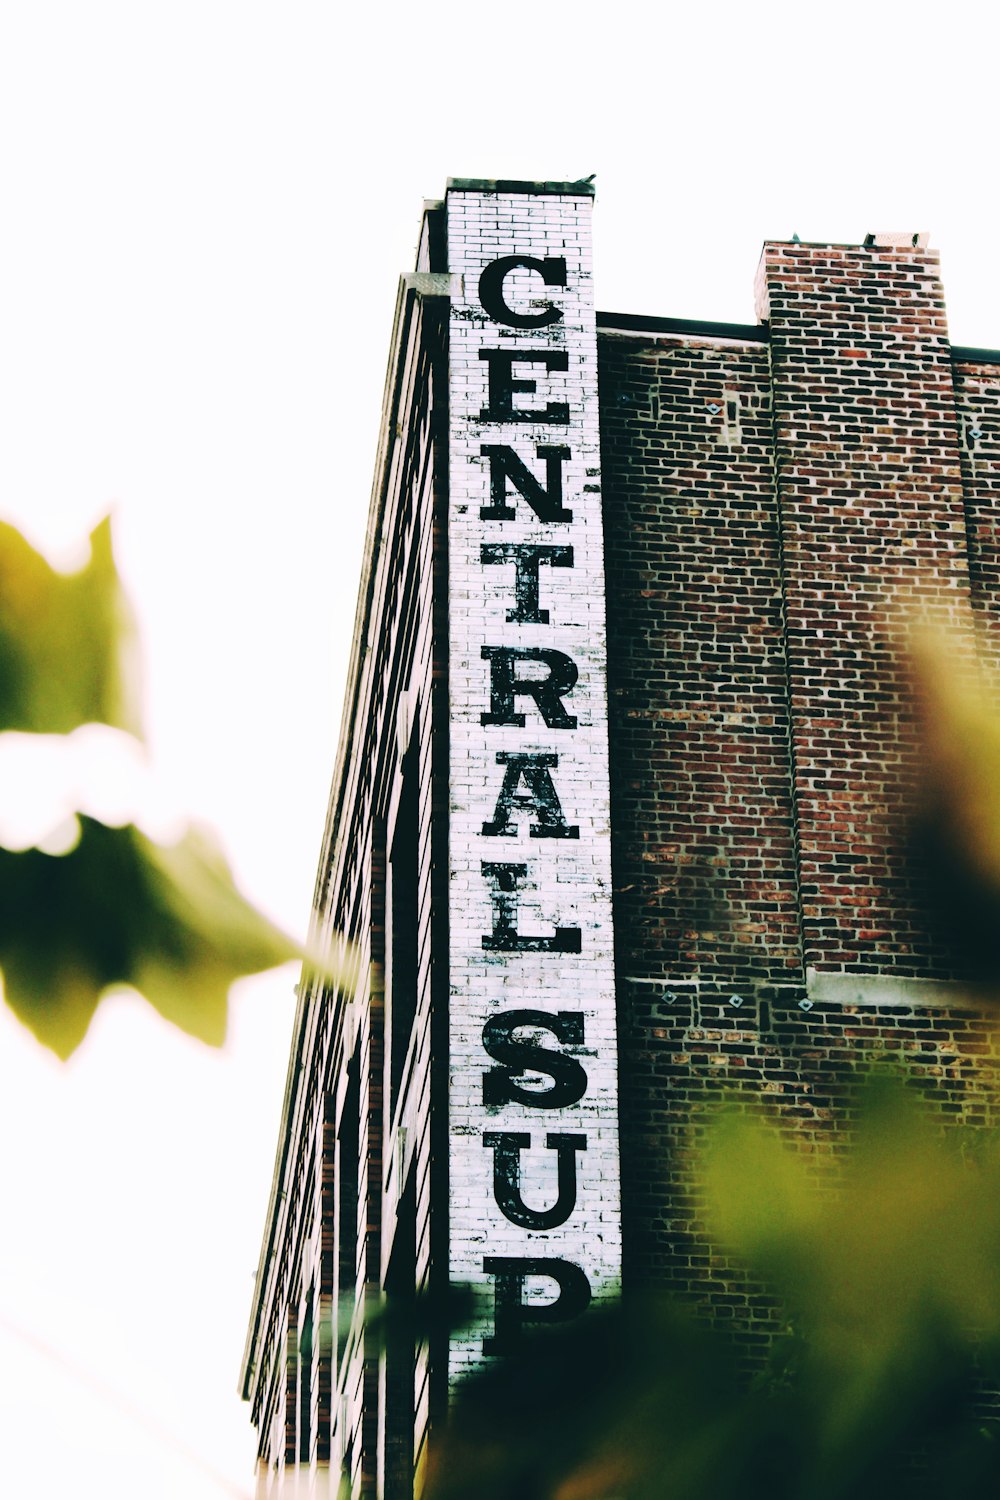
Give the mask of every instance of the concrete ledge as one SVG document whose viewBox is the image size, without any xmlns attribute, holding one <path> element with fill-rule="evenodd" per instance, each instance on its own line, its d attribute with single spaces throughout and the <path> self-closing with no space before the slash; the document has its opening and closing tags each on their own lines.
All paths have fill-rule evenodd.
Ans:
<svg viewBox="0 0 1000 1500">
<path fill-rule="evenodd" d="M 883 974 L 871 975 L 823 972 L 810 967 L 807 971 L 807 994 L 812 1001 L 877 1006 L 913 1006 L 925 1008 L 968 1008 L 969 999 L 967 990 L 957 982 L 926 980 Z"/>
<path fill-rule="evenodd" d="M 401 281 L 404 289 L 425 297 L 461 297 L 463 293 L 463 277 L 457 274 L 424 272 L 411 272 L 402 274 Z"/>
</svg>

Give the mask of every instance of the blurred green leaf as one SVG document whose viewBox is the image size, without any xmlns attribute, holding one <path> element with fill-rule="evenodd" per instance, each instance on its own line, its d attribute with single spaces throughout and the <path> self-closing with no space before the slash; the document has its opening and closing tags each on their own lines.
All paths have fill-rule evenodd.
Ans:
<svg viewBox="0 0 1000 1500">
<path fill-rule="evenodd" d="M 925 626 L 911 630 L 907 661 L 919 741 L 918 803 L 911 831 L 911 856 L 924 886 L 926 914 L 936 949 L 946 957 L 955 974 L 975 989 L 977 1001 L 1000 1004 L 1000 711 L 1000 685 L 990 681 L 984 663 L 992 659 L 988 650 L 980 651 L 978 663 L 968 637 Z"/>
<path fill-rule="evenodd" d="M 802 1332 L 794 1376 L 813 1436 L 805 1451 L 803 1495 L 868 1494 L 859 1487 L 865 1474 L 872 1478 L 903 1444 L 923 1441 L 949 1423 L 965 1429 L 977 1359 L 1000 1345 L 1000 1169 L 995 1154 L 973 1161 L 949 1135 L 940 1117 L 900 1077 L 874 1075 L 860 1091 L 854 1140 L 833 1172 L 817 1173 L 815 1156 L 802 1144 L 792 1144 L 777 1121 L 730 1113 L 712 1126 L 698 1169 L 709 1232 L 782 1298 Z"/>
<path fill-rule="evenodd" d="M 366 1334 L 370 1336 L 373 1348 L 386 1349 L 393 1340 L 402 1339 L 411 1344 L 428 1341 L 439 1336 L 453 1334 L 471 1324 L 476 1318 L 484 1316 L 485 1290 L 455 1281 L 442 1291 L 418 1292 L 411 1296 L 386 1294 L 378 1305 L 369 1310 L 365 1318 Z"/>
<path fill-rule="evenodd" d="M 651 1500 L 660 1495 L 679 1500 L 747 1493 L 743 1483 L 752 1472 L 771 1479 L 782 1463 L 785 1442 L 762 1404 L 741 1383 L 735 1352 L 725 1336 L 666 1299 L 636 1299 L 593 1312 L 564 1328 L 529 1339 L 523 1356 L 484 1371 L 461 1386 L 443 1450 L 439 1454 L 429 1490 L 433 1500 L 620 1500 Z"/>
<path fill-rule="evenodd" d="M 136 645 L 132 617 L 114 565 L 111 542 L 111 522 L 108 516 L 90 533 L 91 556 L 87 566 L 73 574 L 59 573 L 10 524 L 0 523 L 0 730 L 60 734 L 90 722 L 101 722 L 141 735 L 137 694 L 132 680 Z"/>
<path fill-rule="evenodd" d="M 304 956 L 302 949 L 261 916 L 236 890 L 223 857 L 204 834 L 192 831 L 174 847 L 157 845 L 132 826 L 114 829 L 81 815 L 81 837 L 73 851 L 56 857 L 35 849 L 16 854 L 0 849 L 0 961 L 8 1004 L 39 1040 L 66 1059 L 83 1039 L 103 992 L 124 984 L 139 989 L 165 1018 L 208 1044 L 221 1045 L 226 1033 L 228 988 L 235 979 Z"/>
</svg>

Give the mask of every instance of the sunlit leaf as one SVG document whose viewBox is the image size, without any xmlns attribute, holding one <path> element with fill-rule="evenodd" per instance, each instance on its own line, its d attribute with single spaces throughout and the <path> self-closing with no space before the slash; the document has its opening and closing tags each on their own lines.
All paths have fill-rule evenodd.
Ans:
<svg viewBox="0 0 1000 1500">
<path fill-rule="evenodd" d="M 236 890 L 224 860 L 204 834 L 191 832 L 173 848 L 155 844 L 132 826 L 114 829 L 81 815 L 81 837 L 72 851 L 55 857 L 35 849 L 16 854 L 0 849 L 0 961 L 8 1004 L 41 1041 L 65 1059 L 83 1039 L 103 992 L 122 984 L 140 990 L 165 1018 L 207 1043 L 219 1045 L 225 1039 L 228 989 L 235 979 L 304 956 L 302 949 L 261 916 Z"/>
<path fill-rule="evenodd" d="M 67 733 L 87 722 L 103 722 L 139 735 L 140 717 L 134 679 L 136 645 L 132 618 L 112 557 L 110 518 L 105 518 L 90 535 L 91 556 L 87 566 L 73 574 L 58 573 L 10 524 L 0 523 L 0 729 L 54 734 Z"/>
</svg>

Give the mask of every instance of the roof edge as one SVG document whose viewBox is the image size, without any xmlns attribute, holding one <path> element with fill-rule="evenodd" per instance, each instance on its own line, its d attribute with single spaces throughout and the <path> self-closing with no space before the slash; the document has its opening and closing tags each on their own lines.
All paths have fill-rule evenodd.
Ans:
<svg viewBox="0 0 1000 1500">
<path fill-rule="evenodd" d="M 759 343 L 768 343 L 769 329 L 766 323 L 748 325 L 722 322 L 657 317 L 640 314 L 598 312 L 595 314 L 598 331 L 603 329 L 642 332 L 658 334 L 677 334 L 705 338 L 720 338 Z"/>
<path fill-rule="evenodd" d="M 474 192 L 595 197 L 595 189 L 592 179 L 583 179 L 572 181 L 463 178 L 448 178 L 447 183 L 447 192 Z"/>
<path fill-rule="evenodd" d="M 676 335 L 707 339 L 719 339 L 767 344 L 771 333 L 767 322 L 750 325 L 724 322 L 670 318 L 641 314 L 597 311 L 596 317 L 597 330 L 643 333 L 653 335 Z M 950 345 L 951 360 L 961 363 L 1000 365 L 1000 350 L 970 346 Z"/>
<path fill-rule="evenodd" d="M 951 351 L 952 359 L 960 363 L 985 364 L 1000 364 L 1000 350 L 951 345 Z"/>
</svg>

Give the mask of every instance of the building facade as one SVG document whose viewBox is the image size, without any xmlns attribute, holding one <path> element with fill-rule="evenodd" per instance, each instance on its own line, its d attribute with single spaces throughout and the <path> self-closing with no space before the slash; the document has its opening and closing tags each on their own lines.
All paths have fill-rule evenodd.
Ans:
<svg viewBox="0 0 1000 1500">
<path fill-rule="evenodd" d="M 772 1310 L 733 1281 L 700 1241 L 682 1170 L 685 1133 L 700 1104 L 726 1086 L 759 1094 L 816 1139 L 834 1130 L 844 1065 L 876 1051 L 908 1060 L 956 1117 L 983 1124 L 990 1041 L 929 932 L 903 833 L 913 743 L 890 641 L 899 610 L 916 598 L 957 623 L 975 611 L 991 655 L 1000 630 L 1000 354 L 950 346 L 936 256 L 917 235 L 869 236 L 863 245 L 766 244 L 757 273 L 757 325 L 724 325 L 594 312 L 588 184 L 458 181 L 425 210 L 416 271 L 400 280 L 343 727 L 315 894 L 314 937 L 349 952 L 356 982 L 337 995 L 303 974 L 270 1204 L 241 1379 L 258 1430 L 262 1493 L 296 1472 L 341 1472 L 352 1496 L 418 1496 L 455 1378 L 516 1348 L 527 1329 L 571 1318 L 622 1288 L 667 1287 L 734 1326 L 751 1359 L 772 1337 Z M 479 1320 L 453 1338 L 402 1315 L 383 1342 L 369 1315 L 387 1292 L 398 1309 L 458 1282 L 481 1289 Z"/>
</svg>

